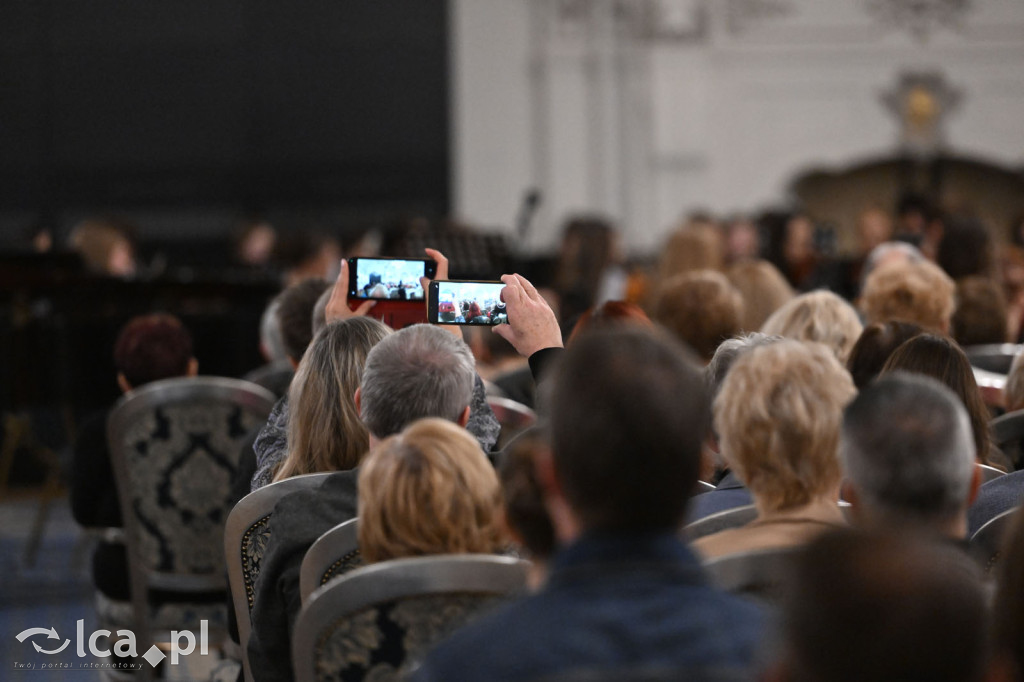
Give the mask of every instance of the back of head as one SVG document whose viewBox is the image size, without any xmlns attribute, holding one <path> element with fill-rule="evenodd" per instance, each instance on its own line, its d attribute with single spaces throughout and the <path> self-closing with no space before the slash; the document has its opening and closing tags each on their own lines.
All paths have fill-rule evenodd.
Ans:
<svg viewBox="0 0 1024 682">
<path fill-rule="evenodd" d="M 847 530 L 826 534 L 811 543 L 798 555 L 784 608 L 785 669 L 787 682 L 864 682 L 872 679 L 930 682 L 974 682 L 982 679 L 987 659 L 985 591 L 967 556 L 953 546 L 912 536 L 871 534 Z"/>
<path fill-rule="evenodd" d="M 727 270 L 726 274 L 730 282 L 740 293 L 744 302 L 744 312 L 741 326 L 744 331 L 751 332 L 759 330 L 770 316 L 794 297 L 795 292 L 782 274 L 776 267 L 766 260 L 747 260 L 734 265 Z"/>
<path fill-rule="evenodd" d="M 893 320 L 901 320 L 915 323 L 928 330 L 943 333 L 948 330 L 955 303 L 955 287 L 952 279 L 937 266 L 927 261 L 913 263 L 892 263 L 880 266 L 867 277 L 859 303 L 868 324 Z"/>
<path fill-rule="evenodd" d="M 651 327 L 653 323 L 638 305 L 624 301 L 610 300 L 589 309 L 580 316 L 568 338 L 568 344 L 581 334 L 590 331 L 626 325 L 635 325 L 643 327 Z"/>
<path fill-rule="evenodd" d="M 762 333 L 803 341 L 822 343 L 830 348 L 841 363 L 845 363 L 852 348 L 862 331 L 862 325 L 856 312 L 850 304 L 831 291 L 819 290 L 800 295 L 788 302 L 772 314 L 761 328 Z"/>
<path fill-rule="evenodd" d="M 956 395 L 932 378 L 899 372 L 882 376 L 863 390 L 845 410 L 840 448 L 848 479 L 867 515 L 888 524 L 911 524 L 935 527 L 953 520 L 966 509 L 972 480 L 975 455 L 968 416 Z"/>
<path fill-rule="evenodd" d="M 329 285 L 326 281 L 314 278 L 304 280 L 287 288 L 279 295 L 278 318 L 287 356 L 296 362 L 301 359 L 313 336 L 312 325 L 313 310 L 319 297 Z"/>
<path fill-rule="evenodd" d="M 747 351 L 783 340 L 781 336 L 771 336 L 758 332 L 752 332 L 724 340 L 717 348 L 714 355 L 704 370 L 711 402 L 715 399 L 719 393 L 724 380 L 735 361 Z"/>
<path fill-rule="evenodd" d="M 893 352 L 906 341 L 922 333 L 923 329 L 916 324 L 894 320 L 866 326 L 851 351 L 846 364 L 857 388 L 862 389 L 866 386 L 878 375 Z"/>
<path fill-rule="evenodd" d="M 993 278 L 982 276 L 970 276 L 956 281 L 956 308 L 951 321 L 951 332 L 954 339 L 962 346 L 1006 343 L 1008 335 L 1008 315 L 1006 299 L 1001 286 Z"/>
<path fill-rule="evenodd" d="M 556 542 L 555 530 L 544 502 L 543 490 L 537 477 L 536 462 L 541 453 L 550 447 L 541 431 L 532 429 L 516 437 L 506 448 L 500 465 L 499 474 L 504 500 L 505 520 L 513 534 L 526 551 L 531 559 L 543 560 L 554 554 Z"/>
<path fill-rule="evenodd" d="M 967 356 L 951 339 L 931 334 L 920 334 L 901 344 L 890 356 L 883 367 L 882 375 L 898 370 L 928 376 L 937 380 L 955 393 L 967 411 L 974 440 L 975 449 L 981 461 L 987 461 L 990 439 L 988 423 L 990 416 L 979 389 Z"/>
<path fill-rule="evenodd" d="M 177 317 L 167 314 L 152 314 L 133 318 L 121 329 L 115 345 L 114 363 L 117 370 L 133 388 L 160 379 L 182 376 L 188 372 L 193 356 L 192 337 Z"/>
<path fill-rule="evenodd" d="M 856 393 L 849 375 L 825 346 L 782 339 L 773 344 L 756 348 L 742 355 L 729 371 L 714 405 L 716 431 L 719 435 L 722 455 L 751 491 L 760 509 L 767 511 L 784 511 L 826 498 L 837 498 L 841 475 L 838 447 L 842 410 Z"/>
<path fill-rule="evenodd" d="M 267 361 L 272 363 L 286 360 L 288 356 L 285 346 L 278 311 L 280 304 L 280 299 L 275 297 L 265 308 L 260 320 L 260 344 Z"/>
<path fill-rule="evenodd" d="M 426 417 L 437 417 L 456 422 L 471 400 L 475 375 L 474 359 L 468 347 L 462 340 L 435 326 L 422 324 L 408 327 L 387 337 L 370 352 L 364 370 L 361 387 L 361 416 L 370 433 L 379 439 L 397 433 L 415 420 Z"/>
<path fill-rule="evenodd" d="M 289 395 L 288 454 L 275 476 L 275 481 L 306 473 L 346 470 L 356 467 L 368 448 L 368 433 L 355 406 L 354 393 L 360 385 L 363 371 L 370 350 L 392 332 L 389 327 L 378 321 L 368 317 L 356 317 L 328 325 L 317 334 L 304 355 L 291 385 Z"/>
<path fill-rule="evenodd" d="M 743 302 L 740 294 L 721 273 L 709 270 L 701 270 L 675 276 L 664 282 L 656 294 L 653 310 L 654 319 L 691 347 L 705 362 L 710 360 L 719 344 L 740 332 L 743 312 Z"/>
<path fill-rule="evenodd" d="M 663 281 L 668 278 L 684 273 L 707 269 L 721 270 L 724 264 L 725 251 L 722 234 L 714 221 L 706 216 L 693 216 L 680 228 L 671 235 L 662 254 L 659 264 L 659 279 Z"/>
<path fill-rule="evenodd" d="M 971 216 L 954 216 L 946 219 L 942 239 L 939 244 L 936 256 L 937 264 L 954 280 L 975 275 L 992 276 L 994 269 L 994 251 L 990 232 L 980 220 Z"/>
<path fill-rule="evenodd" d="M 370 563 L 395 558 L 438 554 L 498 552 L 503 542 L 500 527 L 501 494 L 496 473 L 472 435 L 450 422 L 439 419 L 425 419 L 416 422 L 400 433 L 384 440 L 368 455 L 360 471 L 358 486 L 359 546 L 363 558 Z"/>
<path fill-rule="evenodd" d="M 554 464 L 564 495 L 585 528 L 618 531 L 664 530 L 676 527 L 683 517 L 687 495 L 697 481 L 703 439 L 707 434 L 708 414 L 703 378 L 689 352 L 664 334 L 634 329 L 599 331 L 580 337 L 562 356 L 551 382 L 550 417 Z"/>
</svg>

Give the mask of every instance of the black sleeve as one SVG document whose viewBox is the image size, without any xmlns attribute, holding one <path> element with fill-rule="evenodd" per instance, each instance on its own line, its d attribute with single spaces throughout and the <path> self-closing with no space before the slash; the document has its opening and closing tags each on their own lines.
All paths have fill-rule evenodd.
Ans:
<svg viewBox="0 0 1024 682">
<path fill-rule="evenodd" d="M 532 354 L 528 360 L 531 372 L 535 383 L 539 384 L 543 378 L 555 361 L 565 350 L 559 347 L 552 347 L 539 350 Z"/>
<path fill-rule="evenodd" d="M 73 450 L 72 463 L 72 477 L 70 489 L 71 508 L 75 520 L 81 525 L 87 527 L 120 527 L 122 523 L 116 485 L 106 439 L 106 411 L 86 420 L 79 429 Z"/>
</svg>

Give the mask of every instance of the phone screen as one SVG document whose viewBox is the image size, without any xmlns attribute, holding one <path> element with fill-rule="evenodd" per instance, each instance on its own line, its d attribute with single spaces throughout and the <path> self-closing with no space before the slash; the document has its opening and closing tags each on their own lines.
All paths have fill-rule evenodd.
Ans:
<svg viewBox="0 0 1024 682">
<path fill-rule="evenodd" d="M 406 301 L 412 300 L 421 301 L 425 300 L 425 293 L 420 283 L 420 277 L 432 277 L 436 271 L 436 261 L 420 259 L 363 258 L 349 259 L 349 298 Z"/>
<path fill-rule="evenodd" d="M 504 302 L 501 300 L 500 293 L 504 286 L 503 282 L 475 281 L 433 281 L 430 286 L 429 321 L 434 324 L 477 325 L 494 325 L 507 322 L 507 314 Z"/>
</svg>

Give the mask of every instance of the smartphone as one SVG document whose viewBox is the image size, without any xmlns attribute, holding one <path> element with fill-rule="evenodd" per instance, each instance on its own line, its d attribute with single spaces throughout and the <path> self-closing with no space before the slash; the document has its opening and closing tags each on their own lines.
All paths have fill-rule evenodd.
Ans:
<svg viewBox="0 0 1024 682">
<path fill-rule="evenodd" d="M 433 281 L 429 283 L 428 302 L 428 321 L 433 324 L 474 325 L 494 325 L 507 322 L 507 314 L 504 302 L 499 294 L 505 285 L 499 281 Z"/>
<path fill-rule="evenodd" d="M 432 279 L 436 273 L 437 263 L 433 260 L 423 259 L 373 258 L 349 258 L 348 262 L 349 276 L 349 287 L 348 298 L 353 299 L 368 299 L 402 301 L 424 301 L 425 293 L 420 283 L 420 278 L 425 276 Z"/>
</svg>

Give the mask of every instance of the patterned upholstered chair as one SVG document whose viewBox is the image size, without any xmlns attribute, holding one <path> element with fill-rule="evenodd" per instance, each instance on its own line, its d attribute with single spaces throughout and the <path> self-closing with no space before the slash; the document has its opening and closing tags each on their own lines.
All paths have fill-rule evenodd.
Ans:
<svg viewBox="0 0 1024 682">
<path fill-rule="evenodd" d="M 358 517 L 337 525 L 319 538 L 306 553 L 300 569 L 300 593 L 302 604 L 305 605 L 314 591 L 336 577 L 363 566 L 358 546 Z"/>
<path fill-rule="evenodd" d="M 159 632 L 161 640 L 169 629 L 200 631 L 199 621 L 206 619 L 211 635 L 222 631 L 227 618 L 222 595 L 219 604 L 212 596 L 225 591 L 223 541 L 224 526 L 231 507 L 231 483 L 237 469 L 241 446 L 252 431 L 267 419 L 275 399 L 267 390 L 245 381 L 216 377 L 198 377 L 159 380 L 124 395 L 111 412 L 107 424 L 108 443 L 118 488 L 130 568 L 135 634 L 139 653 L 144 655 Z M 162 593 L 209 594 L 211 598 L 193 604 L 162 599 L 158 608 L 148 598 L 154 589 Z M 142 666 L 143 679 L 151 673 L 149 666 Z"/>
<path fill-rule="evenodd" d="M 429 650 L 459 627 L 525 588 L 527 562 L 494 555 L 440 555 L 392 560 L 364 567 L 334 580 L 314 592 L 298 616 L 292 642 L 295 682 L 364 680 L 397 680 L 416 667 Z"/>
<path fill-rule="evenodd" d="M 259 574 L 261 561 L 270 537 L 270 521 L 274 507 L 280 499 L 291 492 L 317 486 L 329 473 L 317 473 L 292 477 L 263 487 L 247 495 L 234 506 L 228 517 L 224 534 L 224 553 L 238 629 L 245 679 L 252 680 L 246 655 L 251 626 L 250 616 L 254 599 L 254 585 Z"/>
<path fill-rule="evenodd" d="M 746 505 L 712 514 L 687 525 L 683 528 L 683 533 L 687 540 L 691 541 L 725 530 L 740 527 L 754 520 L 757 516 L 757 511 L 755 505 Z"/>
</svg>

